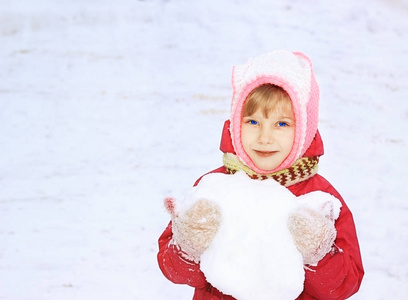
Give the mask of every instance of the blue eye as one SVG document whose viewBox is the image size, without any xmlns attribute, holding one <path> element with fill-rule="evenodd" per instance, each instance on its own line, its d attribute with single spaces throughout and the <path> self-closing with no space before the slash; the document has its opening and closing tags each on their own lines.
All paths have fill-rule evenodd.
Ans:
<svg viewBox="0 0 408 300">
<path fill-rule="evenodd" d="M 280 127 L 284 127 L 289 125 L 285 122 L 278 122 L 278 126 Z"/>
<path fill-rule="evenodd" d="M 258 123 L 258 122 L 254 120 L 250 120 L 249 123 L 253 125 L 257 125 Z"/>
</svg>

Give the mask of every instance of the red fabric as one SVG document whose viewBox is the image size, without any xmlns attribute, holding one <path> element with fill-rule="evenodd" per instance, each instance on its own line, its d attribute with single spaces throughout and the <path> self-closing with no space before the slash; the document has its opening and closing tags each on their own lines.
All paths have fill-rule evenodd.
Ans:
<svg viewBox="0 0 408 300">
<path fill-rule="evenodd" d="M 230 127 L 230 120 L 226 120 L 228 121 L 225 121 L 222 133 L 221 141 L 220 146 L 220 150 L 224 153 L 231 153 L 236 154 L 232 144 L 232 141 L 229 129 Z"/>
<path fill-rule="evenodd" d="M 317 266 L 305 271 L 304 292 L 296 299 L 301 300 L 316 299 L 335 300 L 346 299 L 358 291 L 364 274 L 358 241 L 352 214 L 340 195 L 329 182 L 319 175 L 289 187 L 289 189 L 294 195 L 299 196 L 316 190 L 327 192 L 339 199 L 342 203 L 340 215 L 336 222 L 337 236 L 335 243 L 336 251 L 328 254 L 319 262 Z M 180 249 L 170 243 L 172 237 L 171 222 L 159 239 L 159 247 L 158 260 L 160 268 L 165 276 L 172 282 L 180 284 L 187 284 L 195 288 L 193 300 L 232 300 L 236 298 L 223 294 L 205 280 L 205 275 L 200 271 L 200 266 L 183 258 Z M 318 132 L 305 156 L 323 155 L 323 143 Z M 221 144 L 221 150 L 225 151 L 231 149 L 228 127 L 226 123 Z M 221 167 L 211 172 L 227 173 L 225 167 Z M 197 185 L 201 177 L 196 183 Z"/>
</svg>

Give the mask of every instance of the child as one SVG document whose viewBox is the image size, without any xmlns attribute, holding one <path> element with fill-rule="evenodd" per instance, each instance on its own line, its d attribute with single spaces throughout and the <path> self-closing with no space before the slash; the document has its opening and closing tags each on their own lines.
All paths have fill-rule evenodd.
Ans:
<svg viewBox="0 0 408 300">
<path fill-rule="evenodd" d="M 319 158 L 323 153 L 323 144 L 317 128 L 318 118 L 319 89 L 313 74 L 311 62 L 304 54 L 285 51 L 275 51 L 252 59 L 247 64 L 234 67 L 232 79 L 233 95 L 230 120 L 225 122 L 220 148 L 224 153 L 224 166 L 212 171 L 228 174 L 243 171 L 256 180 L 273 179 L 289 189 L 296 197 L 315 191 L 327 192 L 340 200 L 342 204 L 340 215 L 335 223 L 329 217 L 310 210 L 289 217 L 288 226 L 305 265 L 305 276 L 304 289 L 297 299 L 346 299 L 358 291 L 364 272 L 352 214 L 339 194 L 329 182 L 316 173 Z M 205 274 L 200 270 L 199 257 L 207 248 L 217 230 L 218 223 L 199 224 L 194 222 L 201 219 L 208 212 L 199 207 L 189 220 L 173 219 L 159 239 L 158 263 L 163 273 L 170 281 L 180 284 L 187 284 L 195 288 L 194 299 L 236 299 L 229 295 L 225 295 L 206 281 Z M 251 260 L 247 256 L 242 260 Z M 317 229 L 314 224 L 321 224 Z M 199 184 L 200 178 L 195 184 Z"/>
</svg>

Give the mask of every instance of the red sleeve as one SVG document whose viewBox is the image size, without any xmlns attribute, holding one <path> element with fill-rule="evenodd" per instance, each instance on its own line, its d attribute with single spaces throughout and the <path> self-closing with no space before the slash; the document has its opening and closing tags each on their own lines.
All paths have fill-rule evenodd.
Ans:
<svg viewBox="0 0 408 300">
<path fill-rule="evenodd" d="M 311 299 L 311 297 L 318 299 L 337 300 L 345 299 L 356 293 L 360 286 L 364 273 L 358 241 L 352 214 L 342 198 L 336 190 L 323 178 L 318 176 L 320 190 L 327 192 L 339 199 L 342 203 L 341 213 L 335 224 L 337 232 L 337 237 L 335 243 L 334 251 L 321 260 L 316 267 L 312 267 L 305 272 L 305 280 L 304 291 L 298 299 Z"/>
<path fill-rule="evenodd" d="M 204 288 L 207 284 L 205 277 L 200 269 L 200 265 L 183 258 L 181 250 L 175 245 L 171 243 L 172 237 L 171 221 L 170 223 L 159 239 L 158 263 L 161 270 L 165 277 L 174 283 L 181 284 L 187 284 L 193 287 L 200 288 Z"/>
<path fill-rule="evenodd" d="M 179 284 L 187 284 L 196 288 L 196 291 L 206 293 L 209 289 L 212 294 L 216 293 L 214 288 L 207 283 L 204 273 L 200 269 L 200 265 L 184 258 L 183 253 L 177 246 L 172 243 L 172 223 L 170 222 L 168 226 L 160 237 L 158 243 L 159 243 L 158 262 L 160 268 L 165 277 L 174 283 Z M 226 173 L 225 167 L 221 167 L 208 173 Z M 202 177 L 206 175 L 206 173 L 195 182 L 194 187 L 198 184 Z"/>
</svg>

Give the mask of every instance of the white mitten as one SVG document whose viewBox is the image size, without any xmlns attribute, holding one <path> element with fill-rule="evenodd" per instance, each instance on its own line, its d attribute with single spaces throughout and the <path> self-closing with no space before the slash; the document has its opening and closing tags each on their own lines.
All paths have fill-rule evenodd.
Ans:
<svg viewBox="0 0 408 300">
<path fill-rule="evenodd" d="M 200 199 L 196 202 L 188 209 L 178 214 L 174 198 L 166 198 L 164 202 L 166 208 L 172 217 L 172 222 L 173 240 L 183 251 L 186 255 L 187 259 L 194 261 L 198 263 L 202 254 L 209 246 L 218 230 L 221 219 L 221 213 L 219 208 L 216 204 L 205 199 Z"/>
<path fill-rule="evenodd" d="M 307 195 L 308 200 L 304 201 L 295 209 L 290 213 L 288 220 L 288 226 L 297 247 L 303 257 L 304 264 L 315 266 L 331 249 L 334 243 L 337 234 L 334 223 L 339 214 L 341 203 L 335 198 L 327 194 L 322 198 L 323 193 L 315 192 Z M 314 201 L 311 206 L 309 202 L 314 196 L 318 196 L 320 201 Z M 329 197 L 325 201 L 324 197 Z"/>
</svg>

